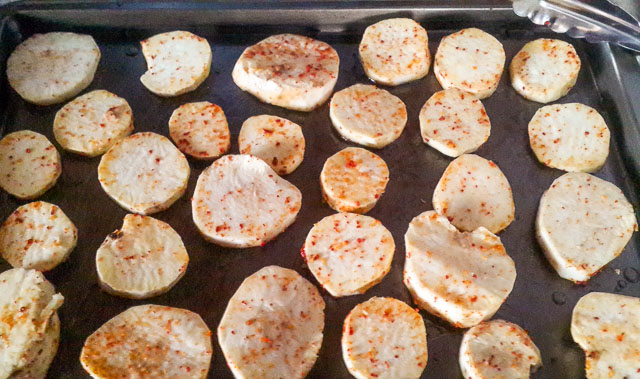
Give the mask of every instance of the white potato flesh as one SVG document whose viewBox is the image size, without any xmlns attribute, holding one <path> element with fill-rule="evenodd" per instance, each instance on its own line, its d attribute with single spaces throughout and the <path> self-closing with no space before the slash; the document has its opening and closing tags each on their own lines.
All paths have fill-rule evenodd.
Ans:
<svg viewBox="0 0 640 379">
<path fill-rule="evenodd" d="M 281 233 L 294 222 L 301 207 L 302 196 L 300 191 L 292 184 L 278 176 L 265 162 L 256 157 L 248 155 L 228 155 L 219 159 L 202 172 L 198 180 L 192 200 L 193 219 L 204 238 L 213 243 L 227 247 L 248 247 L 261 246 Z"/>
<path fill-rule="evenodd" d="M 386 85 L 397 85 L 420 79 L 427 75 L 431 62 L 431 58 L 428 46 L 428 37 L 427 32 L 419 23 L 407 18 L 394 18 L 381 21 L 367 27 L 359 46 L 359 53 L 365 72 L 369 78 L 378 83 Z"/>
<path fill-rule="evenodd" d="M 55 139 L 65 150 L 85 156 L 92 157 L 103 154 L 118 141 L 127 136 L 134 130 L 132 111 L 126 100 L 114 94 L 104 90 L 95 90 L 74 99 L 56 113 L 53 129 Z"/>
<path fill-rule="evenodd" d="M 640 378 L 640 313 L 640 298 L 601 292 L 591 292 L 580 299 L 574 308 L 571 323 L 571 333 L 574 340 L 585 352 L 586 360 L 586 375 L 588 379 L 615 378 Z"/>
<path fill-rule="evenodd" d="M 281 117 L 269 115 L 259 115 L 248 118 L 243 124 L 238 137 L 239 149 L 241 154 L 246 154 L 253 155 L 263 160 L 274 170 L 281 175 L 285 175 L 294 171 L 303 161 L 305 150 L 305 139 L 301 128 L 299 125 Z"/>
<path fill-rule="evenodd" d="M 404 274 L 404 281 L 415 301 L 420 307 L 458 327 L 464 328 L 473 326 L 493 316 L 503 303 L 512 290 L 516 277 L 515 263 L 507 254 L 499 238 L 483 227 L 470 232 L 460 232 L 444 217 L 433 211 L 427 211 L 414 218 L 411 222 L 405 236 L 406 256 Z"/>
<path fill-rule="evenodd" d="M 129 308 L 108 321 L 87 338 L 83 347 L 80 358 L 82 367 L 95 379 L 121 378 L 206 378 L 209 369 L 212 353 L 211 332 L 200 316 L 193 312 L 184 309 L 148 304 Z"/>
<path fill-rule="evenodd" d="M 333 125 L 343 138 L 368 147 L 377 148 L 382 148 L 396 140 L 402 133 L 407 121 L 407 114 L 406 107 L 402 100 L 385 90 L 377 88 L 371 85 L 356 84 L 333 94 L 330 104 L 330 117 Z"/>
<path fill-rule="evenodd" d="M 515 207 L 511 188 L 507 179 L 496 164 L 479 156 L 472 154 L 464 154 L 452 161 L 444 172 L 433 193 L 433 207 L 439 214 L 448 218 L 451 223 L 459 229 L 465 231 L 472 231 L 480 227 L 484 227 L 494 234 L 506 228 L 513 221 L 515 214 Z"/>
<path fill-rule="evenodd" d="M 321 41 L 298 35 L 290 34 L 279 34 L 267 38 L 244 50 L 234 67 L 232 74 L 235 84 L 243 90 L 248 92 L 264 102 L 289 109 L 301 111 L 310 111 L 322 105 L 329 97 L 334 87 L 338 77 L 339 59 L 337 52 L 329 45 Z"/>
<path fill-rule="evenodd" d="M 395 248 L 393 237 L 380 221 L 368 216 L 352 213 L 338 213 L 326 217 L 314 225 L 307 235 L 302 251 L 305 259 L 310 270 L 321 285 L 325 289 L 332 295 L 337 297 L 364 293 L 370 288 L 381 281 L 390 270 Z"/>
<path fill-rule="evenodd" d="M 158 295 L 168 291 L 180 280 L 186 271 L 189 260 L 188 254 L 180 236 L 169 224 L 148 216 L 129 214 L 125 216 L 122 228 L 109 234 L 96 253 L 96 266 L 100 283 L 106 291 L 112 294 L 128 298 L 143 299 Z"/>
<path fill-rule="evenodd" d="M 187 31 L 174 31 L 155 35 L 141 42 L 142 52 L 148 67 L 147 71 L 140 78 L 142 84 L 154 94 L 165 97 L 177 96 L 194 90 L 209 76 L 212 57 L 212 52 L 207 40 Z"/>
<path fill-rule="evenodd" d="M 465 334 L 462 341 L 459 354 L 460 367 L 464 378 L 473 379 L 495 378 L 512 379 L 524 379 L 530 377 L 530 372 L 538 369 L 542 364 L 540 352 L 526 331 L 516 324 L 501 320 L 484 322 L 469 329 Z"/>
<path fill-rule="evenodd" d="M 56 293 L 52 284 L 46 280 L 42 273 L 32 269 L 14 268 L 0 274 L 0 340 L 0 377 L 5 378 L 21 377 L 28 378 L 45 378 L 47 370 L 57 351 L 59 337 L 60 323 L 56 312 L 65 299 L 61 295 Z"/>
<path fill-rule="evenodd" d="M 389 170 L 385 162 L 378 155 L 361 148 L 349 147 L 340 151 L 327 159 L 323 167 L 320 178 L 323 197 L 330 207 L 341 212 L 365 213 L 372 209 L 384 192 L 389 179 Z"/>
<path fill-rule="evenodd" d="M 44 34 L 35 34 L 19 45 L 12 53 L 7 61 L 7 77 L 10 84 L 24 100 L 39 105 L 50 105 L 60 103 L 75 96 L 88 86 L 93 80 L 101 56 L 100 51 L 93 38 L 89 35 L 64 32 L 53 32 Z"/>
<path fill-rule="evenodd" d="M 5 135 L 0 142 L 0 187 L 18 199 L 27 200 L 34 199 L 42 195 L 49 189 L 55 185 L 62 171 L 60 155 L 54 146 L 44 135 L 28 130 L 22 130 Z"/>
<path fill-rule="evenodd" d="M 166 209 L 185 193 L 190 172 L 189 165 L 185 157 L 166 137 L 150 132 L 143 132 L 131 135 L 119 141 L 106 153 L 102 156 L 98 169 L 98 177 L 101 185 L 109 197 L 115 201 L 122 207 L 132 212 L 147 215 Z"/>
<path fill-rule="evenodd" d="M 613 184 L 586 173 L 567 173 L 555 180 L 540 200 L 536 222 L 537 238 L 548 260 L 561 277 L 576 282 L 584 282 L 588 280 L 607 264 L 620 254 L 638 227 L 633 207 L 626 198 L 621 190 Z"/>
<path fill-rule="evenodd" d="M 217 158 L 228 151 L 230 146 L 230 134 L 227 120 L 223 111 L 219 106 L 205 101 L 206 102 L 187 103 L 174 110 L 169 121 L 169 126 L 170 136 L 180 151 L 193 157 L 199 159 L 209 160 Z"/>
<path fill-rule="evenodd" d="M 295 271 L 276 266 L 267 266 L 246 278 L 229 301 L 217 331 L 218 339 L 227 363 L 235 378 L 304 378 L 314 365 L 323 340 L 324 316 L 325 304 L 317 288 Z"/>
<path fill-rule="evenodd" d="M 495 37 L 477 28 L 470 28 L 461 30 L 443 38 L 436 52 L 434 64 L 434 74 L 441 85 L 444 89 L 455 88 L 474 94 L 480 99 L 484 99 L 494 93 L 498 86 L 505 64 L 505 54 L 503 46 Z"/>
<path fill-rule="evenodd" d="M 404 378 L 402 379 L 419 378 L 427 364 L 427 335 L 423 319 L 418 312 L 402 301 L 387 297 L 372 297 L 371 299 L 354 307 L 344 321 L 342 337 L 342 349 L 344 362 L 350 372 L 355 378 L 362 379 L 372 378 L 387 379 Z"/>
<path fill-rule="evenodd" d="M 575 85 L 581 65 L 580 59 L 572 45 L 564 41 L 552 39 L 537 39 L 526 44 L 515 56 L 510 65 L 510 74 L 512 87 L 526 99 L 542 103 L 552 102 L 566 95 L 571 89 Z"/>
<path fill-rule="evenodd" d="M 38 201 L 20 206 L 7 218 L 0 229 L 0 252 L 3 258 L 9 262 L 12 266 L 43 271 L 51 270 L 66 259 L 77 244 L 77 228 L 58 206 L 49 203 Z"/>
<path fill-rule="evenodd" d="M 603 166 L 609 153 L 610 132 L 603 118 L 594 108 L 578 103 L 570 103 L 568 104 L 556 104 L 542 107 L 535 114 L 529 123 L 528 130 L 531 148 L 540 162 L 550 167 L 572 172 L 594 172 Z"/>
<path fill-rule="evenodd" d="M 482 102 L 473 94 L 454 88 L 450 88 L 436 93 L 429 98 L 421 109 L 419 117 L 421 134 L 424 142 L 444 154 L 451 157 L 457 157 L 463 154 L 474 152 L 490 137 L 491 124 Z"/>
</svg>

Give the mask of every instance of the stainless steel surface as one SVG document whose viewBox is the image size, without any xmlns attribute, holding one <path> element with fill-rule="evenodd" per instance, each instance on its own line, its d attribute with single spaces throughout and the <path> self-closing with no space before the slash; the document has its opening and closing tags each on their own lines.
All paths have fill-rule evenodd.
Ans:
<svg viewBox="0 0 640 379">
<path fill-rule="evenodd" d="M 521 17 L 528 17 L 534 24 L 549 26 L 554 32 L 565 33 L 574 38 L 584 38 L 590 42 L 611 42 L 632 50 L 640 52 L 640 26 L 638 16 L 639 3 L 633 4 L 626 0 L 608 0 L 594 0 L 587 2 L 583 0 L 513 0 L 514 11 Z"/>
<path fill-rule="evenodd" d="M 244 48 L 275 32 L 296 32 L 326 41 L 336 48 L 342 61 L 336 90 L 368 81 L 357 56 L 357 45 L 366 26 L 383 18 L 399 16 L 413 17 L 428 29 L 432 54 L 443 36 L 464 27 L 478 26 L 493 34 L 504 44 L 508 63 L 525 42 L 542 36 L 565 39 L 516 16 L 505 1 L 474 2 L 474 8 L 464 9 L 465 2 L 330 2 L 276 3 L 273 7 L 250 3 L 139 3 L 97 2 L 90 5 L 58 0 L 48 4 L 33 2 L 10 5 L 0 33 L 0 69 L 11 49 L 34 32 L 66 30 L 93 34 L 103 53 L 94 81 L 88 89 L 107 89 L 127 99 L 133 109 L 136 131 L 153 131 L 168 136 L 168 120 L 172 110 L 185 102 L 207 100 L 222 106 L 228 118 L 232 136 L 232 152 L 237 153 L 237 135 L 244 119 L 265 112 L 288 118 L 302 126 L 308 147 L 302 166 L 286 178 L 302 190 L 304 204 L 296 222 L 280 236 L 259 249 L 226 249 L 204 242 L 192 221 L 189 198 L 204 164 L 191 160 L 192 173 L 186 195 L 167 210 L 153 216 L 170 223 L 183 238 L 192 260 L 183 279 L 167 294 L 144 301 L 125 300 L 99 290 L 95 270 L 95 252 L 108 233 L 120 227 L 126 212 L 107 197 L 97 181 L 98 158 L 89 159 L 62 152 L 63 173 L 58 184 L 41 198 L 59 205 L 79 227 L 79 243 L 69 260 L 45 275 L 67 299 L 60 311 L 62 331 L 60 348 L 49 373 L 52 378 L 87 378 L 78 361 L 84 339 L 104 322 L 133 304 L 153 303 L 182 307 L 199 313 L 214 332 L 230 297 L 245 277 L 271 263 L 294 269 L 317 285 L 298 252 L 312 224 L 333 212 L 323 201 L 317 182 L 325 158 L 351 144 L 341 139 L 331 126 L 327 104 L 310 113 L 294 112 L 264 104 L 238 89 L 231 80 L 231 68 Z M 583 378 L 584 354 L 572 340 L 568 329 L 572 307 L 582 295 L 594 290 L 640 296 L 640 239 L 636 233 L 623 253 L 584 286 L 560 279 L 544 257 L 535 239 L 534 220 L 540 195 L 561 172 L 538 164 L 528 145 L 527 123 L 541 105 L 524 99 L 511 88 L 506 70 L 496 93 L 483 101 L 493 125 L 490 139 L 476 153 L 497 162 L 511 183 L 516 205 L 516 220 L 500 235 L 519 272 L 514 289 L 496 316 L 516 323 L 527 329 L 542 352 L 544 366 L 533 378 Z M 322 292 L 327 305 L 324 342 L 310 378 L 349 378 L 341 357 L 340 340 L 343 319 L 354 306 L 372 296 L 390 296 L 412 303 L 401 278 L 404 259 L 403 235 L 412 217 L 431 208 L 432 191 L 450 159 L 421 142 L 417 115 L 422 105 L 440 86 L 431 72 L 425 79 L 397 87 L 384 87 L 406 102 L 409 120 L 402 137 L 377 153 L 388 163 L 391 174 L 388 189 L 370 215 L 381 220 L 394 236 L 397 248 L 391 271 L 383 281 L 363 295 L 336 299 Z M 606 164 L 596 175 L 619 185 L 638 210 L 640 162 L 639 108 L 640 80 L 638 60 L 622 48 L 570 39 L 584 63 L 576 85 L 559 103 L 582 102 L 601 111 L 612 132 L 611 152 Z M 157 98 L 138 82 L 146 67 L 137 42 L 155 33 L 181 28 L 208 38 L 214 53 L 211 75 L 196 91 L 174 98 Z M 0 89 L 0 135 L 23 128 L 39 131 L 53 141 L 52 121 L 60 106 L 38 107 L 26 103 L 7 85 L 4 75 Z M 421 310 L 428 329 L 429 359 L 423 378 L 460 378 L 457 355 L 462 332 Z M 214 355 L 209 377 L 231 378 L 214 333 Z M 0 220 L 5 218 L 21 203 L 0 191 Z M 10 267 L 2 260 L 0 271 Z M 166 4 L 172 9 L 157 9 Z"/>
</svg>

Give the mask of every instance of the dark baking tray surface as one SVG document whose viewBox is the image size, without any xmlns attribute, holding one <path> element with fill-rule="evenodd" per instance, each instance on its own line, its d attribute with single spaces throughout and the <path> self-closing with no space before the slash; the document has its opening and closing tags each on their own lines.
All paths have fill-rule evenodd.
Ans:
<svg viewBox="0 0 640 379">
<path fill-rule="evenodd" d="M 168 210 L 152 216 L 170 223 L 182 236 L 191 258 L 186 274 L 169 293 L 144 301 L 126 300 L 101 292 L 96 278 L 94 256 L 105 236 L 121 226 L 125 211 L 108 198 L 97 181 L 98 158 L 88 159 L 61 151 L 63 172 L 58 184 L 40 199 L 58 204 L 79 228 L 79 243 L 69 260 L 45 275 L 66 298 L 59 312 L 62 323 L 61 345 L 48 375 L 53 378 L 86 378 L 78 359 L 85 338 L 110 318 L 136 304 L 153 303 L 187 308 L 200 314 L 214 333 L 214 351 L 209 377 L 232 378 L 215 337 L 215 331 L 228 301 L 245 277 L 271 263 L 296 270 L 317 285 L 298 252 L 312 224 L 333 212 L 322 200 L 318 178 L 325 158 L 349 145 L 331 127 L 327 104 L 310 113 L 295 112 L 264 104 L 238 89 L 231 80 L 231 68 L 244 48 L 273 33 L 288 32 L 299 33 L 328 42 L 338 51 L 342 62 L 336 91 L 356 83 L 369 83 L 358 60 L 357 47 L 365 26 L 385 18 L 399 16 L 413 17 L 428 29 L 432 54 L 443 36 L 464 27 L 479 26 L 496 36 L 504 45 L 508 63 L 525 42 L 544 36 L 567 40 L 567 36 L 549 33 L 515 16 L 504 1 L 488 1 L 465 10 L 463 1 L 453 1 L 442 7 L 432 2 L 322 2 L 262 4 L 146 3 L 99 2 L 87 5 L 73 2 L 25 3 L 7 8 L 1 36 L 2 86 L 0 96 L 2 135 L 22 128 L 38 131 L 53 141 L 52 121 L 59 106 L 41 107 L 28 104 L 7 86 L 3 71 L 7 55 L 21 41 L 35 32 L 73 31 L 93 34 L 103 53 L 95 79 L 87 90 L 106 89 L 127 99 L 133 110 L 136 132 L 153 131 L 168 136 L 168 120 L 173 109 L 186 102 L 207 100 L 220 105 L 227 115 L 232 135 L 232 153 L 238 153 L 237 138 L 242 122 L 250 116 L 263 113 L 283 116 L 301 125 L 308 145 L 303 165 L 286 178 L 301 189 L 304 201 L 297 220 L 288 230 L 262 248 L 228 250 L 203 241 L 191 219 L 190 199 L 199 173 L 208 165 L 190 160 L 192 170 L 187 193 Z M 476 153 L 497 163 L 511 183 L 516 206 L 516 220 L 500 235 L 519 273 L 513 291 L 495 317 L 514 322 L 528 330 L 542 353 L 544 366 L 533 378 L 583 378 L 584 356 L 569 334 L 571 310 L 580 297 L 593 290 L 640 296 L 640 241 L 636 232 L 623 254 L 583 286 L 561 279 L 546 261 L 534 237 L 534 222 L 539 198 L 552 181 L 564 173 L 538 164 L 529 147 L 526 124 L 541 105 L 524 99 L 511 88 L 506 70 L 496 93 L 483 101 L 492 122 L 492 136 Z M 349 378 L 341 356 L 340 339 L 343 319 L 355 305 L 373 296 L 391 296 L 411 303 L 410 295 L 401 280 L 404 262 L 404 234 L 411 218 L 431 208 L 431 196 L 437 181 L 451 160 L 421 142 L 417 115 L 425 100 L 441 88 L 432 73 L 422 80 L 387 89 L 406 103 L 409 117 L 405 131 L 397 141 L 377 152 L 387 163 L 391 171 L 388 189 L 370 215 L 379 219 L 393 234 L 397 248 L 391 271 L 382 282 L 363 295 L 337 299 L 323 292 L 327 308 L 323 346 L 309 378 Z M 576 86 L 560 103 L 581 102 L 594 107 L 603 115 L 612 132 L 611 152 L 606 164 L 596 175 L 619 185 L 638 210 L 638 114 L 629 98 L 640 93 L 637 83 L 638 63 L 632 55 L 606 45 L 591 45 L 572 39 L 583 64 Z M 207 38 L 214 52 L 211 76 L 195 91 L 175 98 L 157 98 L 138 82 L 146 67 L 137 42 L 156 33 L 184 28 Z M 428 333 L 429 359 L 423 378 L 460 378 L 458 348 L 464 330 L 457 330 L 422 310 Z M 21 202 L 3 192 L 0 196 L 0 219 L 4 220 Z M 2 260 L 0 271 L 11 267 Z"/>
</svg>

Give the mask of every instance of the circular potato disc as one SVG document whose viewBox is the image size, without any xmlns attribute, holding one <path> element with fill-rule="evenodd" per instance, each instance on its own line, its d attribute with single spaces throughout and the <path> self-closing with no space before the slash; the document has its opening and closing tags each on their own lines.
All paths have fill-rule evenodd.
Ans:
<svg viewBox="0 0 640 379">
<path fill-rule="evenodd" d="M 132 111 L 126 100 L 107 91 L 101 90 L 96 90 L 76 98 L 57 112 L 54 122 L 53 130 L 55 138 L 62 148 L 68 151 L 82 155 L 91 157 L 103 154 L 119 140 L 129 135 L 134 130 Z"/>
<path fill-rule="evenodd" d="M 230 146 L 230 135 L 227 120 L 223 111 L 219 106 L 208 102 L 199 102 L 195 103 L 188 103 L 181 106 L 174 111 L 169 121 L 170 136 L 182 152 L 198 159 L 214 159 L 227 152 Z"/>
<path fill-rule="evenodd" d="M 323 167 L 320 178 L 323 195 L 329 206 L 338 211 L 345 212 L 365 213 L 374 207 L 377 201 L 384 192 L 389 179 L 389 171 L 387 165 L 378 155 L 361 148 L 350 147 L 342 150 L 327 159 Z"/>
<path fill-rule="evenodd" d="M 367 27 L 359 46 L 359 53 L 365 72 L 369 78 L 378 83 L 388 85 L 398 85 L 422 78 L 428 74 L 431 58 L 428 46 L 428 38 L 427 31 L 415 21 L 407 18 L 394 18 L 381 21 Z"/>
<path fill-rule="evenodd" d="M 100 51 L 94 40 L 90 35 L 62 32 L 55 32 L 43 34 L 34 34 L 15 49 L 7 60 L 7 77 L 10 84 L 24 100 L 40 105 L 48 105 L 60 103 L 75 96 L 88 86 L 93 80 L 101 56 Z"/>
<path fill-rule="evenodd" d="M 533 151 L 540 162 L 550 167 L 572 172 L 593 172 L 603 166 L 609 153 L 610 132 L 603 118 L 594 108 L 578 103 L 556 104 L 542 107 L 534 115 L 528 126 L 530 144 Z"/>
<path fill-rule="evenodd" d="M 291 34 L 279 34 L 267 38 L 245 49 L 233 68 L 232 76 L 235 83 L 240 89 L 248 92 L 264 102 L 289 109 L 303 111 L 310 111 L 322 105 L 329 97 L 337 80 L 340 60 L 336 51 L 327 43 L 303 36 Z"/>
<path fill-rule="evenodd" d="M 337 92 L 332 97 L 330 105 L 330 118 L 335 129 L 346 139 L 365 146 L 376 148 L 381 148 L 396 140 L 401 134 L 407 122 L 407 116 L 406 107 L 402 100 L 388 92 L 371 85 L 357 84 Z"/>
<path fill-rule="evenodd" d="M 246 278 L 229 301 L 218 328 L 218 339 L 227 363 L 236 378 L 279 378 L 300 379 L 306 376 L 315 363 L 323 340 L 324 312 L 325 304 L 318 290 L 314 286 L 295 271 L 276 266 L 267 266 Z"/>
<path fill-rule="evenodd" d="M 35 199 L 43 194 L 49 189 L 55 185 L 62 171 L 60 156 L 57 150 L 44 135 L 28 130 L 24 130 L 7 134 L 0 142 L 0 187 L 12 195 L 23 200 Z"/>
<path fill-rule="evenodd" d="M 2 257 L 14 267 L 20 267 L 42 271 L 51 270 L 66 259 L 77 244 L 77 228 L 58 206 L 49 203 L 38 201 L 20 206 L 9 216 L 0 229 L 0 250 Z"/>
<path fill-rule="evenodd" d="M 139 299 L 155 296 L 168 291 L 182 278 L 188 265 L 189 257 L 181 238 L 175 230 L 168 224 L 148 216 L 129 214 L 125 216 L 122 228 L 111 233 L 101 245 L 96 254 L 96 264 L 99 280 L 107 292 L 120 296 Z"/>
<path fill-rule="evenodd" d="M 372 297 L 371 299 L 354 307 L 344 321 L 342 337 L 342 346 L 343 358 L 349 371 L 355 378 L 362 379 L 374 378 L 385 379 L 404 378 L 402 379 L 419 378 L 427 365 L 427 335 L 423 319 L 418 312 L 402 301 L 387 297 Z"/>
<path fill-rule="evenodd" d="M 240 131 L 238 139 L 240 153 L 253 155 L 261 159 L 271 166 L 271 168 L 281 175 L 285 175 L 294 171 L 302 162 L 305 150 L 305 140 L 300 126 L 286 119 L 280 117 L 267 115 L 252 116 L 244 122 Z"/>
<path fill-rule="evenodd" d="M 314 225 L 308 234 L 302 251 L 309 268 L 322 287 L 334 296 L 338 297 L 363 293 L 378 282 L 389 272 L 395 249 L 395 244 L 391 233 L 384 227 L 380 221 L 368 216 L 352 213 L 339 213 L 326 217 Z"/>
<path fill-rule="evenodd" d="M 489 138 L 491 127 L 490 120 L 481 101 L 472 94 L 455 88 L 451 88 L 436 93 L 429 98 L 422 108 L 419 115 L 421 134 L 424 142 L 447 156 L 454 157 L 477 150 Z"/>
<path fill-rule="evenodd" d="M 510 74 L 512 87 L 526 99 L 542 103 L 548 103 L 556 100 L 566 95 L 575 84 L 581 65 L 580 59 L 572 45 L 564 41 L 553 39 L 537 39 L 526 44 L 514 57 L 510 65 Z"/>
<path fill-rule="evenodd" d="M 42 273 L 31 269 L 15 268 L 0 273 L 0 307 L 2 311 L 0 319 L 0 372 L 1 378 L 44 378 L 57 350 L 60 331 L 60 323 L 56 311 L 62 304 L 64 299 L 60 294 L 56 294 L 53 285 L 45 279 Z"/>
<path fill-rule="evenodd" d="M 150 132 L 143 132 L 134 134 L 121 140 L 102 156 L 98 169 L 98 175 L 101 186 L 109 196 L 121 206 L 131 212 L 148 215 L 166 209 L 184 194 L 190 173 L 189 164 L 184 156 L 166 137 Z"/>
<path fill-rule="evenodd" d="M 141 42 L 142 52 L 148 67 L 147 71 L 141 76 L 140 80 L 144 86 L 156 95 L 167 97 L 180 95 L 194 90 L 209 76 L 212 57 L 212 52 L 207 40 L 187 31 L 173 31 L 155 35 Z"/>
<path fill-rule="evenodd" d="M 198 179 L 192 199 L 192 210 L 194 222 L 207 241 L 226 247 L 246 247 L 261 246 L 281 233 L 294 222 L 301 207 L 301 193 L 294 185 L 281 178 L 261 159 L 248 155 L 227 155 L 214 162 L 211 166 L 204 170 Z"/>
<path fill-rule="evenodd" d="M 484 99 L 494 93 L 498 86 L 505 64 L 505 53 L 502 44 L 493 36 L 477 28 L 468 28 L 444 37 L 441 41 L 435 56 L 434 67 L 434 74 L 441 85 L 444 89 L 455 88 L 472 93 L 480 99 Z"/>
<path fill-rule="evenodd" d="M 80 358 L 83 368 L 94 378 L 206 378 L 209 369 L 212 353 L 211 332 L 200 316 L 193 312 L 183 309 L 150 304 L 131 307 L 108 321 L 86 339 Z"/>
</svg>

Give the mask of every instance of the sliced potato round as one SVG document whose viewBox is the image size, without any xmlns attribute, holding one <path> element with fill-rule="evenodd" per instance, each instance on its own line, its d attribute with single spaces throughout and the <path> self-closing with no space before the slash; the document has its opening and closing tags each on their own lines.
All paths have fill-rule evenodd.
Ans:
<svg viewBox="0 0 640 379">
<path fill-rule="evenodd" d="M 418 23 L 411 19 L 405 18 L 394 18 L 381 21 L 367 27 L 359 46 L 359 53 L 365 72 L 369 78 L 378 83 L 388 85 L 397 85 L 420 79 L 427 75 L 431 62 L 431 58 L 428 46 L 428 38 L 427 31 Z"/>
<path fill-rule="evenodd" d="M 24 100 L 39 105 L 47 105 L 56 104 L 72 98 L 88 86 L 93 80 L 100 58 L 100 51 L 93 38 L 89 35 L 64 32 L 53 32 L 44 34 L 35 34 L 20 44 L 12 53 L 7 61 L 7 77 L 10 84 Z"/>
<path fill-rule="evenodd" d="M 166 137 L 150 132 L 144 132 L 131 135 L 117 142 L 107 153 L 102 156 L 98 169 L 98 175 L 101 186 L 109 196 L 121 206 L 131 212 L 147 215 L 166 209 L 185 193 L 190 172 L 190 168 L 185 157 Z"/>
<path fill-rule="evenodd" d="M 228 151 L 230 146 L 230 133 L 226 117 L 222 109 L 217 105 L 205 101 L 203 102 L 189 103 L 185 104 L 174 110 L 169 121 L 170 136 L 182 152 L 198 159 L 213 159 L 218 157 Z"/>
<path fill-rule="evenodd" d="M 341 212 L 365 213 L 372 209 L 384 192 L 389 179 L 389 171 L 385 162 L 377 155 L 362 148 L 348 147 L 328 158 L 323 167 L 320 178 L 323 196 L 331 208 Z"/>
<path fill-rule="evenodd" d="M 0 187 L 12 195 L 23 200 L 35 199 L 43 194 L 49 189 L 55 185 L 62 171 L 60 155 L 54 146 L 44 135 L 28 130 L 22 130 L 5 135 L 0 142 Z"/>
<path fill-rule="evenodd" d="M 444 154 L 451 157 L 457 157 L 463 154 L 474 152 L 489 138 L 491 127 L 489 118 L 481 101 L 473 94 L 454 88 L 450 88 L 436 93 L 429 98 L 421 109 L 419 117 L 421 133 L 424 142 Z"/>
<path fill-rule="evenodd" d="M 556 100 L 567 94 L 576 82 L 581 65 L 580 59 L 572 45 L 564 41 L 552 39 L 537 39 L 526 44 L 514 57 L 510 65 L 510 74 L 512 87 L 526 99 L 542 103 L 548 103 Z"/>
<path fill-rule="evenodd" d="M 434 63 L 434 73 L 438 81 L 444 89 L 457 88 L 475 95 L 480 99 L 484 99 L 494 93 L 498 86 L 505 64 L 505 53 L 502 44 L 493 36 L 477 28 L 468 28 L 444 37 L 441 41 L 436 53 Z"/>
<path fill-rule="evenodd" d="M 470 232 L 459 232 L 447 219 L 433 211 L 427 211 L 414 218 L 411 222 L 405 236 L 406 256 L 404 274 L 404 281 L 415 301 L 420 307 L 458 327 L 469 327 L 491 318 L 500 307 L 512 290 L 516 277 L 515 263 L 507 254 L 499 238 L 483 227 Z"/>
<path fill-rule="evenodd" d="M 302 194 L 293 184 L 278 176 L 265 162 L 256 157 L 248 155 L 227 155 L 214 162 L 211 166 L 204 170 L 198 179 L 192 200 L 192 209 L 194 222 L 207 241 L 226 247 L 249 247 L 260 246 L 274 238 L 294 222 L 301 207 Z"/>
<path fill-rule="evenodd" d="M 387 297 L 372 297 L 371 299 L 354 307 L 344 321 L 342 337 L 342 349 L 344 362 L 350 372 L 355 378 L 362 379 L 372 378 L 387 379 L 401 378 L 406 379 L 420 377 L 427 364 L 427 340 L 426 329 L 422 318 L 418 312 L 402 301 Z"/>
<path fill-rule="evenodd" d="M 114 94 L 104 90 L 95 90 L 79 97 L 67 104 L 56 113 L 53 129 L 55 139 L 65 150 L 82 155 L 92 157 L 103 154 L 119 140 L 129 135 L 134 130 L 132 111 L 126 100 Z"/>
<path fill-rule="evenodd" d="M 246 278 L 229 301 L 218 328 L 218 339 L 227 363 L 236 378 L 304 378 L 315 363 L 322 343 L 323 336 L 325 304 L 317 288 L 295 271 L 276 266 L 267 266 Z"/>
<path fill-rule="evenodd" d="M 263 160 L 274 170 L 281 175 L 285 175 L 294 171 L 302 162 L 305 150 L 305 140 L 300 126 L 286 119 L 280 117 L 268 115 L 259 115 L 248 118 L 243 124 L 239 134 L 238 140 L 240 153 L 253 155 Z"/>
<path fill-rule="evenodd" d="M 586 173 L 568 173 L 556 179 L 541 198 L 536 221 L 537 238 L 548 260 L 561 277 L 576 282 L 585 282 L 621 253 L 633 234 L 638 227 L 633 207 L 625 197 L 621 190 L 613 184 Z"/>
<path fill-rule="evenodd" d="M 0 273 L 0 310 L 2 311 L 0 319 L 0 378 L 45 378 L 47 370 L 57 351 L 60 331 L 60 323 L 56 312 L 65 299 L 61 295 L 56 293 L 52 284 L 46 280 L 42 273 L 31 269 L 15 268 Z"/>
<path fill-rule="evenodd" d="M 325 289 L 332 295 L 337 297 L 364 293 L 375 284 L 379 283 L 390 270 L 395 248 L 393 237 L 381 222 L 371 217 L 353 213 L 339 213 L 326 217 L 314 225 L 307 236 L 302 250 L 309 269 L 321 285 Z"/>
<path fill-rule="evenodd" d="M 144 86 L 156 95 L 167 97 L 180 95 L 194 90 L 209 76 L 212 57 L 212 52 L 207 40 L 187 31 L 173 31 L 155 35 L 141 42 L 142 52 L 148 67 L 147 71 L 141 76 L 140 80 Z"/>
<path fill-rule="evenodd" d="M 492 233 L 497 233 L 505 228 L 514 220 L 515 208 L 510 184 L 498 166 L 492 162 L 474 154 L 464 154 L 452 161 L 443 174 L 434 191 L 433 198 L 433 208 L 441 215 L 446 216 L 454 226 L 463 231 L 472 231 L 482 226 L 488 229 Z"/>
<path fill-rule="evenodd" d="M 122 228 L 109 234 L 96 253 L 96 264 L 98 276 L 102 287 L 109 293 L 120 296 L 137 299 L 149 298 L 169 291 L 182 277 L 186 271 L 189 259 L 188 254 L 180 236 L 169 224 L 148 216 L 129 214 L 125 216 Z"/>
<path fill-rule="evenodd" d="M 279 34 L 267 38 L 244 50 L 234 67 L 232 74 L 235 84 L 243 90 L 248 92 L 264 102 L 289 109 L 301 111 L 310 111 L 322 105 L 330 96 L 338 77 L 339 59 L 337 52 L 327 43 L 303 36 L 291 34 Z"/>
<path fill-rule="evenodd" d="M 493 378 L 516 379 L 530 378 L 530 372 L 536 370 L 542 365 L 540 352 L 529 336 L 527 332 L 517 325 L 503 320 L 494 320 L 488 322 L 484 322 L 469 329 L 465 334 L 462 341 L 459 354 L 460 367 L 464 378 L 475 379 Z"/>
<path fill-rule="evenodd" d="M 84 369 L 94 378 L 206 378 L 209 369 L 212 353 L 211 332 L 200 316 L 193 312 L 184 309 L 148 304 L 132 307 L 112 318 L 87 338 L 82 350 L 80 360 Z"/>
<path fill-rule="evenodd" d="M 3 258 L 14 267 L 20 267 L 42 271 L 51 270 L 66 259 L 77 244 L 77 228 L 58 206 L 49 203 L 38 201 L 20 206 L 9 216 L 0 229 L 0 252 Z"/>
<path fill-rule="evenodd" d="M 574 340 L 585 352 L 586 358 L 586 377 L 590 379 L 607 378 L 637 378 L 640 371 L 640 320 L 640 298 L 601 292 L 591 292 L 580 299 L 573 310 L 571 325 L 571 333 Z"/>
<path fill-rule="evenodd" d="M 400 136 L 407 122 L 407 114 L 406 107 L 402 100 L 385 90 L 377 88 L 371 85 L 356 84 L 333 94 L 330 104 L 330 118 L 335 129 L 346 139 L 365 146 L 376 148 L 382 148 L 394 141 Z"/>
<path fill-rule="evenodd" d="M 604 165 L 609 152 L 610 132 L 603 118 L 594 108 L 578 103 L 556 104 L 542 107 L 534 115 L 528 126 L 530 145 L 538 160 L 542 163 L 550 167 L 572 172 L 594 172 Z"/>
</svg>

